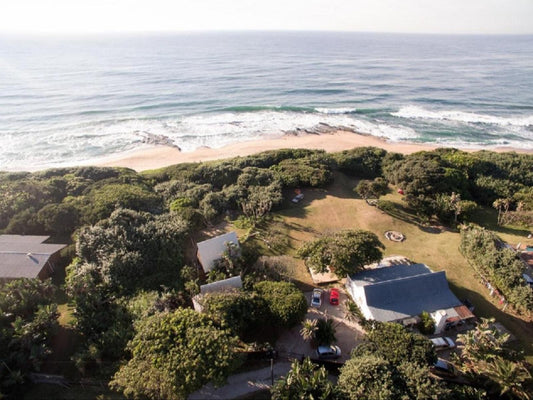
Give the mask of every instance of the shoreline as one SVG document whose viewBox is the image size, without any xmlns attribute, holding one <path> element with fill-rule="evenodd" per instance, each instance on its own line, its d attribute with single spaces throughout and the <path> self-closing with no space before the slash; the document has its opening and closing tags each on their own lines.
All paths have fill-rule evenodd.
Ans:
<svg viewBox="0 0 533 400">
<path fill-rule="evenodd" d="M 199 148 L 190 152 L 183 152 L 176 148 L 158 145 L 115 155 L 92 161 L 90 165 L 130 168 L 137 171 L 142 171 L 160 168 L 176 164 L 219 160 L 241 156 L 247 156 L 269 150 L 276 150 L 284 148 L 295 148 L 318 149 L 328 152 L 338 152 L 358 147 L 372 146 L 382 148 L 388 151 L 409 154 L 420 151 L 430 151 L 440 147 L 447 147 L 443 145 L 422 144 L 405 142 L 390 142 L 378 137 L 347 131 L 339 130 L 337 131 L 317 134 L 287 135 L 277 138 L 268 138 L 257 140 L 245 141 L 227 145 L 219 148 Z M 496 152 L 506 152 L 513 151 L 521 153 L 533 153 L 533 151 L 520 149 L 500 148 L 487 149 Z M 471 152 L 482 150 L 484 148 L 461 148 L 461 150 Z"/>
</svg>

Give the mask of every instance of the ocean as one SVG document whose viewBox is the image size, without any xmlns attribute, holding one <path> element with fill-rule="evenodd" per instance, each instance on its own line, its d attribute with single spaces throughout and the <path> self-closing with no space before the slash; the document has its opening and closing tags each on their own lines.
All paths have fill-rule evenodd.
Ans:
<svg viewBox="0 0 533 400">
<path fill-rule="evenodd" d="M 399 141 L 483 148 L 506 146 L 533 150 L 533 36 L 463 36 L 298 32 L 227 32 L 73 37 L 30 37 L 0 36 L 0 170 L 22 170 L 81 164 L 147 146 L 155 142 L 178 146 L 183 151 L 191 151 L 201 146 L 218 147 L 241 141 L 282 136 L 288 132 L 314 130 L 318 126 L 346 127 L 355 131 Z"/>
</svg>

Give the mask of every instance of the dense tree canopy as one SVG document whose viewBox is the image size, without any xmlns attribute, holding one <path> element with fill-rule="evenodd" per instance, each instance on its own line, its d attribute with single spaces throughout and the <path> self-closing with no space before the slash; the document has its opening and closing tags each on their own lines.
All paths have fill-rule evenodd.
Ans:
<svg viewBox="0 0 533 400">
<path fill-rule="evenodd" d="M 12 392 L 17 384 L 23 383 L 28 372 L 38 370 L 42 362 L 51 351 L 49 345 L 49 339 L 54 333 L 58 326 L 58 317 L 57 306 L 54 301 L 55 288 L 50 281 L 42 282 L 36 279 L 18 279 L 0 287 L 0 396 Z"/>
<path fill-rule="evenodd" d="M 525 281 L 522 276 L 525 268 L 523 264 L 517 257 L 516 253 L 512 250 L 498 246 L 499 240 L 493 233 L 485 229 L 473 226 L 465 226 L 461 231 L 461 239 L 460 250 L 470 263 L 476 270 L 480 274 L 494 286 L 502 292 L 508 302 L 518 311 L 524 313 L 530 313 L 533 309 L 533 293 Z"/>
<path fill-rule="evenodd" d="M 480 323 L 473 329 L 457 336 L 463 346 L 461 354 L 455 358 L 461 370 L 473 379 L 477 386 L 486 388 L 491 398 L 528 399 L 533 387 L 532 376 L 525 364 L 521 361 L 518 353 L 507 346 L 509 335 L 498 331 L 494 324 L 494 319 L 482 319 Z"/>
<path fill-rule="evenodd" d="M 262 331 L 264 327 L 271 325 L 268 306 L 265 300 L 254 292 L 236 291 L 238 290 L 207 294 L 203 300 L 203 311 L 222 327 L 231 331 L 242 339 L 245 340 Z"/>
<path fill-rule="evenodd" d="M 76 245 L 77 257 L 67 269 L 66 289 L 74 305 L 74 314 L 77 328 L 84 336 L 84 348 L 79 355 L 80 365 L 91 359 L 117 359 L 122 355 L 125 344 L 133 334 L 133 317 L 127 306 L 127 300 L 122 299 L 123 296 L 133 296 L 139 291 L 160 290 L 164 287 L 181 289 L 184 285 L 180 272 L 183 265 L 182 254 L 182 243 L 185 238 L 187 227 L 180 218 L 167 214 L 156 216 L 129 210 L 118 209 L 107 219 L 94 226 L 85 228 L 79 233 Z"/>
<path fill-rule="evenodd" d="M 189 394 L 208 382 L 221 384 L 238 365 L 239 359 L 237 352 L 238 340 L 227 331 L 216 327 L 207 316 L 188 309 L 180 309 L 169 313 L 159 313 L 140 322 L 135 336 L 128 345 L 132 358 L 119 369 L 110 385 L 114 388 L 123 392 L 128 398 L 168 399 L 185 399 Z"/>
<path fill-rule="evenodd" d="M 449 390 L 441 384 L 430 377 L 428 367 L 437 359 L 431 343 L 428 339 L 421 335 L 409 332 L 402 326 L 398 324 L 373 322 L 369 327 L 366 341 L 359 345 L 353 350 L 351 359 L 347 361 L 341 369 L 338 384 L 340 389 L 348 399 L 386 399 L 395 400 L 442 399 L 450 394 Z"/>
<path fill-rule="evenodd" d="M 404 362 L 410 362 L 422 365 L 431 365 L 437 360 L 435 352 L 431 343 L 425 336 L 407 331 L 402 325 L 395 323 L 383 323 L 375 321 L 371 321 L 367 333 L 366 342 L 359 346 L 354 350 L 354 354 L 359 355 L 371 353 L 381 356 L 389 362 L 393 364 L 398 365 Z"/>
<path fill-rule="evenodd" d="M 382 166 L 383 160 L 387 153 L 385 150 L 374 147 L 359 147 L 350 150 L 346 150 L 335 154 L 334 157 L 340 170 L 350 175 L 362 178 L 371 179 L 378 177 L 382 175 Z"/>
<path fill-rule="evenodd" d="M 326 235 L 313 241 L 305 243 L 298 251 L 298 255 L 304 259 L 307 266 L 317 272 L 325 272 L 330 268 L 340 277 L 352 274 L 362 270 L 364 266 L 381 260 L 383 245 L 374 233 L 368 231 L 358 230 L 348 230 L 330 235 Z"/>
<path fill-rule="evenodd" d="M 323 366 L 319 367 L 312 363 L 309 358 L 305 358 L 301 363 L 297 360 L 292 361 L 290 370 L 286 376 L 279 379 L 271 389 L 272 399 L 275 400 L 331 400 L 340 399 L 340 395 L 336 390 L 333 384 L 328 378 L 328 374 Z"/>
<path fill-rule="evenodd" d="M 266 301 L 270 312 L 272 325 L 284 328 L 290 328 L 296 325 L 302 321 L 307 311 L 308 306 L 307 301 L 304 295 L 294 284 L 287 282 L 280 282 L 264 281 L 257 283 L 254 287 L 255 291 Z"/>
</svg>

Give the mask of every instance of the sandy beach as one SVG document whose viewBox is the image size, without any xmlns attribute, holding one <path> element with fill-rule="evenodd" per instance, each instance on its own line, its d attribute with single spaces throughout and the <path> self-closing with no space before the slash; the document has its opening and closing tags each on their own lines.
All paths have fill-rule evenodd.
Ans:
<svg viewBox="0 0 533 400">
<path fill-rule="evenodd" d="M 176 148 L 164 146 L 156 146 L 117 155 L 97 162 L 99 166 L 114 166 L 127 167 L 139 171 L 159 168 L 179 163 L 208 161 L 249 155 L 268 150 L 287 148 L 323 149 L 328 152 L 336 152 L 363 146 L 373 146 L 400 153 L 407 154 L 419 151 L 436 149 L 436 146 L 401 142 L 389 142 L 374 136 L 365 135 L 344 131 L 338 131 L 333 133 L 294 135 L 288 135 L 278 138 L 240 142 L 219 148 L 201 148 L 191 152 L 182 152 Z M 490 149 L 494 151 L 521 151 L 517 149 L 501 148 L 503 149 Z M 465 149 L 470 152 L 480 149 Z"/>
</svg>

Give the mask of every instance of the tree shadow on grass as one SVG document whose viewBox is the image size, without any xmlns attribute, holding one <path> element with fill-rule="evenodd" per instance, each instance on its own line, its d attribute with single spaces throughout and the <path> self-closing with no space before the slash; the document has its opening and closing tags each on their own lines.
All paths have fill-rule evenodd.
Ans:
<svg viewBox="0 0 533 400">
<path fill-rule="evenodd" d="M 483 207 L 473 214 L 471 218 L 471 222 L 473 222 L 488 229 L 497 233 L 528 237 L 526 236 L 531 233 L 528 229 L 524 227 L 520 227 L 504 225 L 498 225 L 498 214 L 495 209 L 491 209 L 487 207 Z"/>
</svg>

